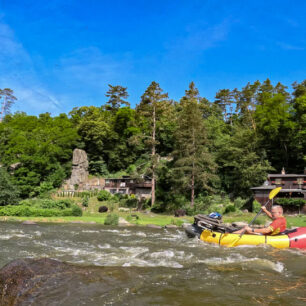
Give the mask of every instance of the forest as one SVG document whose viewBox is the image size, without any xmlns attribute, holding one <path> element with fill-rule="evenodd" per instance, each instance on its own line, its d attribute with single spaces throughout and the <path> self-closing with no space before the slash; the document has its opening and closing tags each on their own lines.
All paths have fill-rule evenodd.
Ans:
<svg viewBox="0 0 306 306">
<path fill-rule="evenodd" d="M 222 89 L 217 92 L 213 102 L 201 96 L 195 84 L 191 82 L 184 95 L 179 101 L 172 100 L 156 81 L 149 85 L 134 108 L 130 107 L 128 89 L 119 85 L 109 85 L 106 94 L 107 102 L 100 106 L 85 106 L 74 108 L 67 114 L 52 116 L 48 112 L 35 116 L 22 112 L 10 113 L 10 107 L 19 101 L 12 89 L 0 90 L 1 113 L 0 124 L 0 205 L 14 204 L 21 199 L 34 198 L 56 189 L 70 176 L 72 153 L 75 148 L 85 149 L 89 158 L 89 171 L 92 176 L 109 177 L 119 177 L 126 174 L 136 178 L 149 177 L 154 181 L 151 205 L 157 211 L 172 211 L 179 208 L 200 205 L 204 198 L 222 197 L 248 199 L 252 196 L 251 187 L 258 186 L 264 182 L 268 173 L 279 173 L 284 166 L 287 173 L 303 173 L 306 159 L 306 80 L 300 83 L 295 83 L 289 88 L 279 82 L 274 86 L 268 78 L 263 82 L 248 83 L 241 89 Z"/>
</svg>

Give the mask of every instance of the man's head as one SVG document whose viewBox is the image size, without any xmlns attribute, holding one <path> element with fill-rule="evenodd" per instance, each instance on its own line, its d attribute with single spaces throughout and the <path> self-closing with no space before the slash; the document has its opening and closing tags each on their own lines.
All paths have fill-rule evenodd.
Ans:
<svg viewBox="0 0 306 306">
<path fill-rule="evenodd" d="M 283 209 L 282 207 L 278 205 L 274 205 L 273 207 L 272 205 L 271 213 L 272 215 L 272 219 L 275 219 L 283 216 Z"/>
</svg>

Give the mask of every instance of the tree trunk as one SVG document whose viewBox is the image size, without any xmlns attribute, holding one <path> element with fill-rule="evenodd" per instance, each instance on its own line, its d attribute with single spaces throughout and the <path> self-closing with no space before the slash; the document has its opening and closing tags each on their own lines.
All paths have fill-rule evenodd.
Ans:
<svg viewBox="0 0 306 306">
<path fill-rule="evenodd" d="M 195 173 L 194 175 L 195 169 L 194 170 L 195 166 L 195 140 L 194 129 L 192 134 L 193 148 L 194 152 L 193 154 L 192 169 L 191 186 L 191 207 L 194 207 L 194 189 Z"/>
<path fill-rule="evenodd" d="M 156 111 L 155 104 L 153 104 L 153 123 L 152 144 L 152 179 L 151 198 L 151 206 L 153 206 L 155 202 L 155 152 L 156 148 L 155 147 L 156 129 Z"/>
<path fill-rule="evenodd" d="M 6 103 L 6 97 L 4 97 L 4 99 L 1 105 L 0 120 L 0 122 L 2 122 L 4 115 Z"/>
</svg>

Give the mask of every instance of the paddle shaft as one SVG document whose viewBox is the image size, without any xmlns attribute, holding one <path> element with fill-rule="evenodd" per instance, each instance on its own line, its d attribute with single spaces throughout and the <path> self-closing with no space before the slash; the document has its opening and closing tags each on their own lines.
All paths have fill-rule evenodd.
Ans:
<svg viewBox="0 0 306 306">
<path fill-rule="evenodd" d="M 260 210 L 248 225 L 249 226 L 251 226 L 259 215 L 260 215 L 262 211 L 262 207 Z M 268 200 L 265 204 L 264 206 L 265 208 L 268 204 L 270 200 L 269 198 Z M 240 234 L 240 238 L 242 237 L 246 230 L 245 230 Z"/>
</svg>

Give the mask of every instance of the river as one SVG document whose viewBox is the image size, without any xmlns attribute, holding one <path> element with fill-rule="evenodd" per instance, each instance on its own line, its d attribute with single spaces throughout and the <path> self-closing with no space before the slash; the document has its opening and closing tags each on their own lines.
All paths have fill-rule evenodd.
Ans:
<svg viewBox="0 0 306 306">
<path fill-rule="evenodd" d="M 31 305 L 173 305 L 306 305 L 306 253 L 298 250 L 281 250 L 268 247 L 245 247 L 229 248 L 206 244 L 196 239 L 188 239 L 182 229 L 154 229 L 142 227 L 112 227 L 90 224 L 51 224 L 23 225 L 19 223 L 0 222 L 0 268 L 16 258 L 36 258 L 47 257 L 97 271 L 104 269 L 109 272 L 107 291 L 100 278 L 91 281 L 81 280 L 72 280 L 59 287 L 54 285 L 31 301 Z"/>
</svg>

